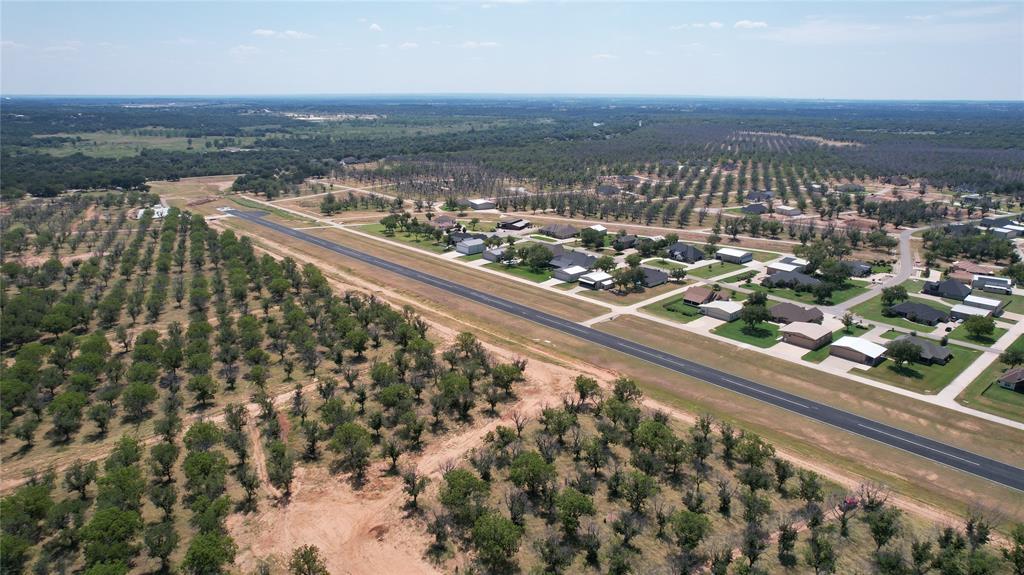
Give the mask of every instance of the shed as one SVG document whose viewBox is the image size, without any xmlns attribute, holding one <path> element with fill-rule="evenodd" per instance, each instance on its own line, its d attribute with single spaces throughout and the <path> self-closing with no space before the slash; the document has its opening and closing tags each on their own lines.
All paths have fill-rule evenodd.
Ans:
<svg viewBox="0 0 1024 575">
<path fill-rule="evenodd" d="M 885 347 L 865 339 L 853 336 L 844 336 L 832 344 L 829 355 L 833 355 L 855 362 L 874 366 L 882 361 L 887 350 Z"/>
<path fill-rule="evenodd" d="M 803 348 L 814 350 L 826 345 L 832 341 L 832 331 L 828 328 L 816 323 L 796 321 L 779 328 L 779 331 L 782 335 L 782 341 Z"/>
<path fill-rule="evenodd" d="M 468 200 L 469 207 L 475 210 L 495 209 L 495 204 L 493 201 L 486 199 L 472 199 Z"/>
<path fill-rule="evenodd" d="M 520 231 L 526 229 L 531 225 L 528 220 L 521 218 L 515 218 L 517 219 L 512 219 L 500 221 L 497 226 L 497 228 L 515 231 Z"/>
<path fill-rule="evenodd" d="M 973 316 L 987 317 L 992 315 L 992 311 L 987 309 L 979 308 L 963 304 L 957 304 L 951 308 L 950 313 L 951 320 L 965 320 Z"/>
<path fill-rule="evenodd" d="M 455 248 L 458 253 L 469 255 L 481 253 L 485 250 L 485 245 L 484 240 L 473 238 L 471 239 L 466 239 L 456 244 Z"/>
<path fill-rule="evenodd" d="M 720 260 L 740 264 L 749 262 L 754 258 L 751 252 L 746 251 L 733 248 L 721 248 L 716 253 L 715 257 Z"/>
<path fill-rule="evenodd" d="M 701 313 L 707 316 L 729 322 L 733 321 L 739 318 L 743 306 L 740 302 L 730 301 L 713 301 L 699 306 Z"/>
<path fill-rule="evenodd" d="M 996 316 L 1000 315 L 1006 303 L 1004 301 L 992 298 L 987 298 L 975 295 L 969 295 L 963 299 L 964 304 L 973 307 L 990 310 Z"/>
<path fill-rule="evenodd" d="M 797 216 L 802 214 L 801 210 L 794 206 L 788 206 L 783 205 L 774 207 L 774 212 L 777 214 L 793 217 L 791 216 Z"/>
<path fill-rule="evenodd" d="M 587 273 L 587 268 L 580 266 L 572 266 L 555 270 L 551 275 L 555 278 L 565 282 L 573 282 L 578 280 L 583 275 Z"/>
</svg>

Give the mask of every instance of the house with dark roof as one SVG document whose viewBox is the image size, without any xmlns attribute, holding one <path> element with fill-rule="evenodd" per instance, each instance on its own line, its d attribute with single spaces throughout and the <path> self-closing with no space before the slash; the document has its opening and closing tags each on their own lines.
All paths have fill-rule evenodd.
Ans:
<svg viewBox="0 0 1024 575">
<path fill-rule="evenodd" d="M 766 205 L 761 203 L 753 203 L 744 206 L 740 209 L 744 213 L 752 215 L 761 215 L 767 213 L 768 209 Z"/>
<path fill-rule="evenodd" d="M 643 275 L 643 283 L 644 287 L 649 288 L 664 284 L 668 281 L 669 276 L 668 273 L 658 269 L 646 267 L 642 267 L 640 268 Z"/>
<path fill-rule="evenodd" d="M 625 234 L 627 235 L 616 235 L 613 242 L 613 246 L 616 251 L 622 251 L 634 247 L 638 239 L 636 235 Z"/>
<path fill-rule="evenodd" d="M 806 308 L 792 303 L 784 302 L 773 306 L 768 310 L 773 322 L 787 324 L 795 322 L 808 323 L 821 323 L 823 320 L 823 314 L 820 309 L 813 307 Z"/>
<path fill-rule="evenodd" d="M 489 236 L 484 233 L 458 232 L 452 231 L 448 233 L 449 242 L 456 244 L 465 240 L 474 239 L 484 240 Z"/>
<path fill-rule="evenodd" d="M 923 293 L 940 297 L 963 301 L 962 300 L 971 294 L 972 289 L 963 283 L 954 279 L 947 279 L 939 281 L 931 281 L 925 282 L 922 291 Z"/>
<path fill-rule="evenodd" d="M 923 303 L 914 301 L 905 301 L 889 307 L 887 311 L 891 315 L 902 317 L 912 322 L 933 326 L 941 322 L 945 322 L 949 320 L 949 313 L 939 310 Z"/>
<path fill-rule="evenodd" d="M 773 199 L 773 192 L 769 191 L 750 191 L 745 194 L 744 199 L 749 203 L 754 203 L 765 202 L 769 201 Z"/>
<path fill-rule="evenodd" d="M 886 348 L 891 348 L 895 343 L 903 341 L 908 342 L 918 347 L 920 351 L 918 363 L 927 364 L 938 364 L 943 365 L 947 363 L 952 356 L 951 351 L 947 348 L 925 338 L 908 334 L 898 337 L 887 344 Z"/>
<path fill-rule="evenodd" d="M 683 299 L 684 303 L 694 306 L 699 306 L 717 299 L 717 294 L 711 288 L 703 286 L 694 286 L 683 293 Z"/>
<path fill-rule="evenodd" d="M 527 220 L 522 218 L 516 218 L 500 221 L 497 225 L 498 229 L 503 229 L 515 231 L 520 231 L 530 227 L 531 223 Z"/>
<path fill-rule="evenodd" d="M 545 235 L 559 239 L 565 239 L 570 238 L 576 235 L 578 231 L 574 226 L 566 224 L 556 223 L 552 223 L 540 228 L 540 232 Z"/>
<path fill-rule="evenodd" d="M 619 194 L 621 191 L 619 187 L 612 184 L 600 184 L 596 189 L 597 193 L 601 195 L 606 195 L 606 196 Z"/>
<path fill-rule="evenodd" d="M 780 271 L 766 277 L 762 281 L 762 285 L 769 287 L 781 287 L 799 289 L 811 289 L 823 283 L 822 281 L 809 275 L 800 272 L 790 271 Z"/>
<path fill-rule="evenodd" d="M 1018 367 L 1005 372 L 998 380 L 998 384 L 1002 387 L 1009 390 L 1024 393 L 1024 367 Z"/>
<path fill-rule="evenodd" d="M 678 261 L 689 263 L 693 263 L 702 260 L 706 257 L 703 252 L 695 246 L 681 242 L 677 242 L 667 248 L 667 253 L 669 258 Z"/>
<path fill-rule="evenodd" d="M 1013 281 L 1009 278 L 1003 277 L 980 275 L 975 275 L 971 285 L 973 289 L 979 289 L 983 291 L 994 293 L 1000 293 L 1006 295 L 1012 294 Z"/>
<path fill-rule="evenodd" d="M 871 265 L 864 262 L 853 260 L 843 260 L 842 263 L 852 277 L 865 277 L 871 274 L 872 269 Z"/>
<path fill-rule="evenodd" d="M 593 266 L 597 259 L 596 257 L 581 251 L 573 251 L 567 250 L 557 256 L 552 258 L 549 265 L 554 268 L 559 269 L 577 266 L 589 269 Z"/>
</svg>

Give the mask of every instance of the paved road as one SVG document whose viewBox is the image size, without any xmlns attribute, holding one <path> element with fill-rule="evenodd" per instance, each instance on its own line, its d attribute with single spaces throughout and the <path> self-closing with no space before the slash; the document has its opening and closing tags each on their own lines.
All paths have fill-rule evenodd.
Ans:
<svg viewBox="0 0 1024 575">
<path fill-rule="evenodd" d="M 823 404 L 767 386 L 661 351 L 501 298 L 410 268 L 365 253 L 264 219 L 265 212 L 251 212 L 232 210 L 234 215 L 303 241 L 486 305 L 676 372 L 802 415 L 815 420 L 978 476 L 1011 488 L 1024 491 L 1024 470 Z"/>
</svg>

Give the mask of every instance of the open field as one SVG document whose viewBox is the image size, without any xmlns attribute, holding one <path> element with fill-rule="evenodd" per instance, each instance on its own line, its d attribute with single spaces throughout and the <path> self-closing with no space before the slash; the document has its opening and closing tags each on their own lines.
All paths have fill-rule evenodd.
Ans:
<svg viewBox="0 0 1024 575">
<path fill-rule="evenodd" d="M 593 291 L 589 290 L 581 291 L 581 295 L 607 303 L 618 305 L 631 305 L 652 298 L 657 297 L 681 287 L 686 284 L 673 282 L 669 282 L 652 288 L 644 288 L 638 291 L 632 291 L 625 293 L 621 293 L 615 289 Z"/>
<path fill-rule="evenodd" d="M 711 264 L 689 268 L 686 275 L 705 279 L 720 276 L 738 271 L 746 267 L 741 264 L 721 261 Z"/>
<path fill-rule="evenodd" d="M 762 348 L 770 348 L 779 342 L 778 325 L 768 322 L 762 322 L 751 327 L 739 320 L 726 323 L 712 330 L 712 333 Z"/>
<path fill-rule="evenodd" d="M 1024 394 L 1002 388 L 995 382 L 1003 372 L 1010 367 L 1005 364 L 996 360 L 977 377 L 957 398 L 960 403 L 1012 419 L 1024 422 Z M 1010 347 L 1014 349 L 1024 349 L 1024 336 L 1015 341 Z"/>
</svg>

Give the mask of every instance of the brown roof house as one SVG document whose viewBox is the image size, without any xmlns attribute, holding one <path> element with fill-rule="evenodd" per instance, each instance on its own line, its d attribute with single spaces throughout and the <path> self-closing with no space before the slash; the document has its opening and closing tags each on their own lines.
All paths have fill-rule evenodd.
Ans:
<svg viewBox="0 0 1024 575">
<path fill-rule="evenodd" d="M 823 314 L 818 308 L 812 307 L 805 308 L 791 303 L 778 303 L 770 308 L 769 311 L 773 322 L 787 324 L 794 322 L 815 323 L 820 324 L 823 320 Z"/>
<path fill-rule="evenodd" d="M 803 348 L 814 350 L 832 342 L 832 333 L 830 329 L 819 324 L 806 322 L 794 321 L 780 328 L 779 331 L 782 335 L 782 341 Z"/>
<path fill-rule="evenodd" d="M 717 293 L 710 288 L 703 286 L 694 286 L 683 293 L 683 297 L 684 303 L 695 306 L 699 306 L 718 299 L 717 297 Z"/>
<path fill-rule="evenodd" d="M 1002 387 L 1009 390 L 1024 393 L 1024 368 L 1018 367 L 1005 372 L 998 380 L 998 384 Z"/>
</svg>

